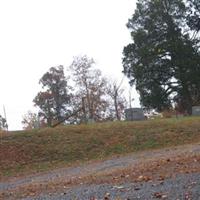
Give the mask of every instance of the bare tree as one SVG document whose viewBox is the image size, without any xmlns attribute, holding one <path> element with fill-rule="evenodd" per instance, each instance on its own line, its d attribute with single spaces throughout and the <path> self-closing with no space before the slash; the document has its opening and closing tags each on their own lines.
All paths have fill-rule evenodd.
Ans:
<svg viewBox="0 0 200 200">
<path fill-rule="evenodd" d="M 44 120 L 41 119 L 38 114 L 30 111 L 28 111 L 24 116 L 23 114 L 22 121 L 23 129 L 28 130 L 37 128 L 41 128 L 41 127 L 45 126 L 45 124 Z"/>
<path fill-rule="evenodd" d="M 110 107 L 112 108 L 111 112 L 115 113 L 114 118 L 114 119 L 121 120 L 123 116 L 124 111 L 126 104 L 126 100 L 123 94 L 124 93 L 124 89 L 122 88 L 123 78 L 120 83 L 117 83 L 117 81 L 111 81 L 108 83 L 108 87 L 107 91 L 108 97 L 109 95 L 111 99 L 111 103 Z"/>
<path fill-rule="evenodd" d="M 76 86 L 74 98 L 73 103 L 74 101 L 74 107 L 79 104 L 82 104 L 82 112 L 79 112 L 79 116 L 77 116 L 78 120 L 81 121 L 98 121 L 104 119 L 106 116 L 106 110 L 108 106 L 108 102 L 106 100 L 106 87 L 107 83 L 106 79 L 102 76 L 101 71 L 95 68 L 95 63 L 93 59 L 86 56 L 78 56 L 80 57 L 75 57 L 70 67 L 71 73 L 72 71 L 72 76 Z"/>
</svg>

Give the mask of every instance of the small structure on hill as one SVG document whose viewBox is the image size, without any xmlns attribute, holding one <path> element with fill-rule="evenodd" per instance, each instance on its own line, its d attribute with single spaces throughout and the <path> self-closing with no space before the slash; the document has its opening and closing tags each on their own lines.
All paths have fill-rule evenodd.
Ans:
<svg viewBox="0 0 200 200">
<path fill-rule="evenodd" d="M 127 121 L 134 121 L 141 120 L 145 120 L 145 118 L 142 108 L 129 108 L 125 110 L 125 117 Z"/>
<path fill-rule="evenodd" d="M 192 109 L 192 115 L 195 116 L 200 116 L 200 106 L 193 106 Z"/>
</svg>

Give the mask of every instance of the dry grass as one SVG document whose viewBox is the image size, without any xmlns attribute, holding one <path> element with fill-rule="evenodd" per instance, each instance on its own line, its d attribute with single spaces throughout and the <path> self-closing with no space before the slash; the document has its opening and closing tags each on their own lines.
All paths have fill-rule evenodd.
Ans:
<svg viewBox="0 0 200 200">
<path fill-rule="evenodd" d="M 123 122 L 103 123 L 87 125 L 74 125 L 62 126 L 53 129 L 49 128 L 38 130 L 26 131 L 22 131 L 15 133 L 8 133 L 8 136 L 4 136 L 1 138 L 0 153 L 0 176 L 2 177 L 18 175 L 49 170 L 79 162 L 97 159 L 103 159 L 110 156 L 138 151 L 165 147 L 191 143 L 200 141 L 200 118 L 196 117 L 190 117 L 192 118 L 174 119 L 165 119 L 136 122 Z"/>
</svg>

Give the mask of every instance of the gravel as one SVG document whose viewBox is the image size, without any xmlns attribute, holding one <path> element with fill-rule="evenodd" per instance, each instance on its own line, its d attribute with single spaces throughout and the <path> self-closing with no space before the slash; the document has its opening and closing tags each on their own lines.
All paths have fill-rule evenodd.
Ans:
<svg viewBox="0 0 200 200">
<path fill-rule="evenodd" d="M 194 173 L 192 174 L 185 174 L 179 175 L 174 178 L 167 179 L 164 181 L 149 182 L 139 183 L 128 183 L 121 185 L 99 184 L 101 185 L 80 185 L 65 191 L 59 194 L 50 194 L 46 195 L 44 194 L 38 197 L 34 198 L 26 198 L 23 200 L 104 200 L 107 195 L 107 199 L 112 200 L 134 200 L 138 199 L 145 200 L 155 199 L 186 200 L 200 200 L 200 174 Z"/>
<path fill-rule="evenodd" d="M 75 200 L 95 200 L 104 199 L 106 193 L 110 193 L 109 200 L 113 199 L 116 200 L 118 198 L 127 200 L 138 199 L 146 200 L 162 198 L 161 199 L 192 200 L 200 200 L 200 174 L 196 174 L 192 174 L 178 175 L 176 178 L 166 179 L 163 184 L 159 182 L 145 182 L 141 184 L 137 183 L 126 183 L 120 186 L 106 184 L 90 185 L 81 185 L 75 186 L 70 189 L 58 194 L 43 194 L 34 198 L 33 197 L 25 198 L 25 200 L 37 199 L 41 200 L 50 199 L 60 200 L 64 199 Z M 187 145 L 173 148 L 150 151 L 143 152 L 117 157 L 104 161 L 93 162 L 88 164 L 87 163 L 80 166 L 60 169 L 54 170 L 50 172 L 29 176 L 16 178 L 12 178 L 8 181 L 0 182 L 0 193 L 9 190 L 17 190 L 24 186 L 27 186 L 34 183 L 38 184 L 70 179 L 71 177 L 75 177 L 91 175 L 99 172 L 103 173 L 109 170 L 115 170 L 122 169 L 135 164 L 139 162 L 148 161 L 148 159 L 154 159 L 166 157 L 171 157 L 179 155 L 185 155 L 200 154 L 200 144 L 195 145 Z"/>
<path fill-rule="evenodd" d="M 27 176 L 24 178 L 12 178 L 12 179 L 8 181 L 0 182 L 0 192 L 10 189 L 15 189 L 19 187 L 34 183 L 44 183 L 53 181 L 58 180 L 63 178 L 67 179 L 71 177 L 87 176 L 88 175 L 95 173 L 101 172 L 101 173 L 105 172 L 110 169 L 115 170 L 124 168 L 137 163 L 137 162 L 141 162 L 141 160 L 153 159 L 162 158 L 163 156 L 168 157 L 172 157 L 175 155 L 182 154 L 180 155 L 189 154 L 187 153 L 192 154 L 200 153 L 200 144 L 195 144 L 197 145 L 188 145 L 167 149 L 169 148 L 158 150 L 149 151 L 143 152 L 135 153 L 128 155 L 103 161 L 101 161 L 89 164 L 84 164 L 80 166 L 74 167 L 65 168 L 61 169 L 53 170 L 49 172 L 41 174 L 29 176 Z"/>
</svg>

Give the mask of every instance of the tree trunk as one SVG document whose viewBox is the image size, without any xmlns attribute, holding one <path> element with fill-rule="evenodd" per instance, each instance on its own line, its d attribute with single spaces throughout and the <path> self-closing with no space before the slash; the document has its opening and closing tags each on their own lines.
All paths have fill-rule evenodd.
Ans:
<svg viewBox="0 0 200 200">
<path fill-rule="evenodd" d="M 192 100 L 190 92 L 187 86 L 187 85 L 184 84 L 183 89 L 183 99 L 184 97 L 186 111 L 188 115 L 192 115 Z"/>
<path fill-rule="evenodd" d="M 47 100 L 47 108 L 48 110 L 47 123 L 50 128 L 52 124 L 52 114 L 50 108 L 49 100 Z"/>
<path fill-rule="evenodd" d="M 114 104 L 116 116 L 117 120 L 121 120 L 120 119 L 118 108 L 117 99 L 117 94 L 115 94 L 114 99 Z"/>
</svg>

